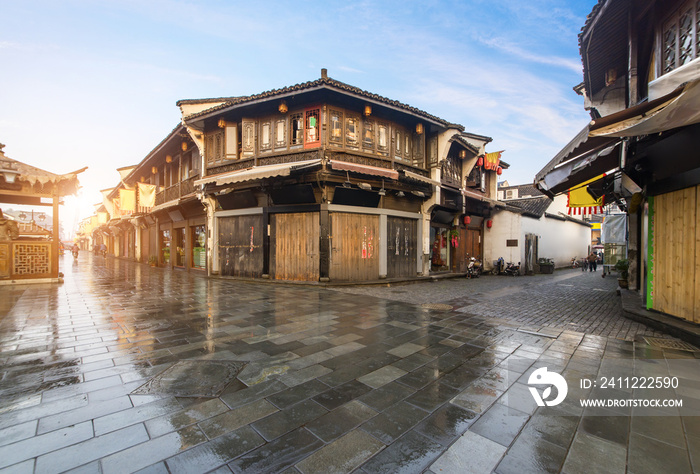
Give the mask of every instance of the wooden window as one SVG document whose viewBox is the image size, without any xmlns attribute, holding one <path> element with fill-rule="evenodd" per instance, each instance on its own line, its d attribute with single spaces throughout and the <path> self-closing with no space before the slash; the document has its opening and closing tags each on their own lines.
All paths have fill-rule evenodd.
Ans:
<svg viewBox="0 0 700 474">
<path fill-rule="evenodd" d="M 699 56 L 700 48 L 700 1 L 696 0 L 685 4 L 664 23 L 661 35 L 661 56 L 662 60 L 661 69 L 661 74 L 667 73 L 690 62 Z"/>
<path fill-rule="evenodd" d="M 331 110 L 329 116 L 330 123 L 329 126 L 330 132 L 329 141 L 332 143 L 337 143 L 342 144 L 343 136 L 343 120 L 342 113 L 338 111 Z"/>
<path fill-rule="evenodd" d="M 402 133 L 400 130 L 396 130 L 395 133 L 395 159 L 401 160 L 402 158 Z"/>
<path fill-rule="evenodd" d="M 363 120 L 363 137 L 362 141 L 363 145 L 363 148 L 368 149 L 374 149 L 374 122 L 371 120 Z"/>
<path fill-rule="evenodd" d="M 303 126 L 303 113 L 299 113 L 290 115 L 290 143 L 292 146 L 299 145 L 303 145 L 304 141 Z"/>
<path fill-rule="evenodd" d="M 506 242 L 506 247 L 518 247 L 518 240 L 516 239 L 507 239 Z"/>
<path fill-rule="evenodd" d="M 269 151 L 272 149 L 271 130 L 271 122 L 265 122 L 261 124 L 260 149 L 262 151 Z"/>
<path fill-rule="evenodd" d="M 245 156 L 251 156 L 255 154 L 255 127 L 256 123 L 252 120 L 248 120 L 244 119 L 242 123 L 242 154 Z"/>
<path fill-rule="evenodd" d="M 275 148 L 277 149 L 282 148 L 286 148 L 286 119 L 281 119 L 276 121 L 275 126 Z"/>
<path fill-rule="evenodd" d="M 411 139 L 410 135 L 406 132 L 405 131 L 403 135 L 404 139 L 404 147 L 403 151 L 404 155 L 404 159 L 408 162 L 412 161 L 411 160 Z"/>
<path fill-rule="evenodd" d="M 346 117 L 346 132 L 345 136 L 346 142 L 346 146 L 353 147 L 357 147 L 359 144 L 359 129 L 358 131 L 359 123 L 359 119 L 356 117 Z"/>
<path fill-rule="evenodd" d="M 388 156 L 389 152 L 389 129 L 388 124 L 384 123 L 379 123 L 377 131 L 377 150 L 381 155 Z"/>
<path fill-rule="evenodd" d="M 438 159 L 438 143 L 437 136 L 432 136 L 428 142 L 429 154 L 429 163 L 431 167 L 437 165 Z"/>
<path fill-rule="evenodd" d="M 216 166 L 222 163 L 224 159 L 224 130 L 218 130 L 217 131 L 205 134 L 205 153 L 207 167 Z"/>
<path fill-rule="evenodd" d="M 214 159 L 215 155 L 213 150 L 214 148 L 214 138 L 211 134 L 205 137 L 205 151 L 207 166 L 212 166 L 214 163 Z"/>
<path fill-rule="evenodd" d="M 423 168 L 425 166 L 424 159 L 424 134 L 413 134 L 413 165 L 417 167 Z"/>
<path fill-rule="evenodd" d="M 304 148 L 310 148 L 320 146 L 320 109 L 311 109 L 305 111 L 305 137 Z"/>
</svg>

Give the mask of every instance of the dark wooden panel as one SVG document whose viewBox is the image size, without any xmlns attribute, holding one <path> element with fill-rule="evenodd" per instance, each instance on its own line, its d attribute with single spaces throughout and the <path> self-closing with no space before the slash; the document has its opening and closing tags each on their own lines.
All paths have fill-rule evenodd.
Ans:
<svg viewBox="0 0 700 474">
<path fill-rule="evenodd" d="M 378 279 L 379 265 L 379 217 L 375 215 L 369 215 L 346 213 L 331 213 L 331 252 L 330 279 L 334 281 L 358 281 Z"/>
<path fill-rule="evenodd" d="M 219 228 L 219 238 L 218 247 L 220 263 L 220 273 L 225 276 L 258 277 L 262 276 L 263 258 L 263 251 L 262 244 L 263 234 L 262 215 L 251 215 L 219 218 L 218 222 Z"/>
<path fill-rule="evenodd" d="M 270 264 L 271 278 L 282 280 L 317 281 L 319 277 L 319 213 L 315 212 L 308 213 L 274 214 L 270 216 L 271 231 L 270 242 L 271 253 Z"/>
<path fill-rule="evenodd" d="M 417 263 L 416 258 L 418 241 L 417 236 L 417 220 L 394 217 L 388 217 L 387 222 L 387 278 L 406 277 L 411 277 L 416 275 L 416 267 Z"/>
<path fill-rule="evenodd" d="M 456 272 L 466 272 L 469 263 L 469 259 L 473 256 L 479 258 L 481 257 L 481 252 L 480 237 L 481 231 L 477 229 L 459 228 L 459 236 L 457 240 L 458 244 L 457 248 L 453 248 L 453 259 L 452 270 Z"/>
</svg>

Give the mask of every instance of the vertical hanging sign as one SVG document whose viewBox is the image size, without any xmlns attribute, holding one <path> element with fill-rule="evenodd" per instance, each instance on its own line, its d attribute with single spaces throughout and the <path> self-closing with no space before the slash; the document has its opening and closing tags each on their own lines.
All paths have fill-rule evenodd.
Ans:
<svg viewBox="0 0 700 474">
<path fill-rule="evenodd" d="M 253 252 L 254 250 L 254 226 L 251 226 L 250 243 L 250 252 Z"/>
<path fill-rule="evenodd" d="M 647 294 L 646 309 L 653 309 L 654 297 L 654 276 L 655 272 L 654 257 L 655 231 L 654 197 L 650 196 L 648 199 L 648 231 L 647 254 Z"/>
</svg>

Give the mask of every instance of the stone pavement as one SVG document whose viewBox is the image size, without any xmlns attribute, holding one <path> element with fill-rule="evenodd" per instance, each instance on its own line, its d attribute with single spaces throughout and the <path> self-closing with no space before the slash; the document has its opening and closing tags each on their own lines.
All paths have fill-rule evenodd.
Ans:
<svg viewBox="0 0 700 474">
<path fill-rule="evenodd" d="M 218 279 L 82 254 L 79 262 L 64 258 L 65 284 L 0 287 L 0 472 L 337 472 L 694 472 L 700 472 L 700 393 L 696 367 L 700 353 L 642 325 L 622 318 L 615 280 L 573 270 L 529 277 L 484 277 L 395 286 L 324 288 Z M 648 416 L 629 408 L 583 409 L 577 402 L 597 391 L 574 384 L 576 379 L 601 377 L 611 364 L 630 362 L 651 370 L 687 362 L 677 387 L 663 390 L 664 397 L 683 397 L 684 408 L 663 408 Z M 568 395 L 561 405 L 538 407 L 529 390 L 529 373 L 545 364 L 568 379 Z M 618 388 L 609 393 L 628 397 L 638 391 Z"/>
</svg>

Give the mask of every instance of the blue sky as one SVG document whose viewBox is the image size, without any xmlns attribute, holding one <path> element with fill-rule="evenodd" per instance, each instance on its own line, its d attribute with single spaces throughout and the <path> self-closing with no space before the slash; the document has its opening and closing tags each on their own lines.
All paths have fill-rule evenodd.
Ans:
<svg viewBox="0 0 700 474">
<path fill-rule="evenodd" d="M 143 0 L 60 1 L 0 0 L 0 139 L 9 157 L 61 174 L 86 166 L 90 167 L 81 177 L 81 218 L 89 214 L 101 197 L 97 190 L 114 186 L 118 181 L 117 168 L 137 164 L 176 126 L 180 118 L 176 100 L 253 94 L 319 78 L 321 68 L 327 68 L 329 77 L 405 103 L 464 126 L 467 131 L 493 137 L 486 151 L 506 150 L 502 158 L 512 166 L 502 176 L 512 184 L 531 183 L 536 173 L 590 120 L 573 88 L 582 78 L 577 35 L 597 0 L 523 0 L 310 2 Z"/>
</svg>

